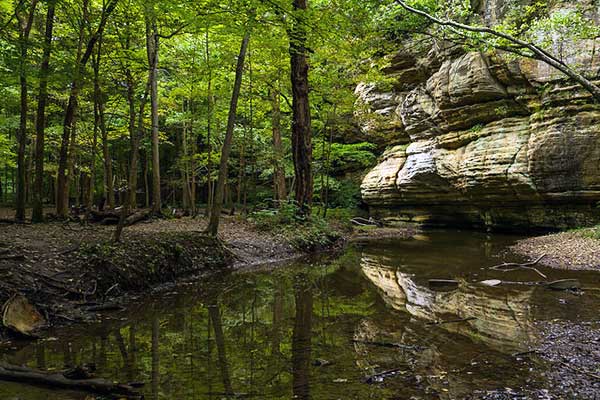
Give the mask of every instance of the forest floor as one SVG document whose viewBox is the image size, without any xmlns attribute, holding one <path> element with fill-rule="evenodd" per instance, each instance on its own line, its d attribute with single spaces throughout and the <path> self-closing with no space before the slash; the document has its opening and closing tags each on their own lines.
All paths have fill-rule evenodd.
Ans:
<svg viewBox="0 0 600 400">
<path fill-rule="evenodd" d="M 510 248 L 517 253 L 535 259 L 545 254 L 545 256 L 539 263 L 555 268 L 574 270 L 596 270 L 600 271 L 600 227 L 587 228 L 528 238 L 519 241 Z"/>
</svg>

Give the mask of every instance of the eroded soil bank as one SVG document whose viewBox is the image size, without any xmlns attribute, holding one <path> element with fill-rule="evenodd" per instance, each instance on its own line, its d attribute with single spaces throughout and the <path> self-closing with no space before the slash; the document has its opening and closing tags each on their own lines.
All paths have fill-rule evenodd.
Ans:
<svg viewBox="0 0 600 400">
<path fill-rule="evenodd" d="M 115 226 L 85 225 L 70 223 L 52 223 L 37 225 L 0 225 L 0 304 L 4 304 L 13 294 L 20 293 L 38 308 L 51 326 L 94 320 L 96 312 L 119 307 L 127 302 L 129 295 L 186 278 L 190 279 L 219 271 L 228 271 L 238 267 L 286 260 L 304 255 L 281 236 L 255 230 L 252 225 L 236 218 L 224 217 L 219 239 L 210 238 L 202 233 L 206 225 L 206 220 L 189 218 L 150 221 L 126 228 L 120 243 L 112 243 Z M 0 338 L 11 333 L 0 330 Z"/>
</svg>

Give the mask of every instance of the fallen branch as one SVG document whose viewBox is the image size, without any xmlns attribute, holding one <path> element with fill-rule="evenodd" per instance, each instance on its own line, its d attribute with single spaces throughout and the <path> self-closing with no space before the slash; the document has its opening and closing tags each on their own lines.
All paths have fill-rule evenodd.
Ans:
<svg viewBox="0 0 600 400">
<path fill-rule="evenodd" d="M 381 382 L 386 378 L 393 376 L 400 372 L 404 371 L 403 370 L 402 368 L 398 368 L 390 370 L 389 370 L 379 373 L 372 375 L 366 377 L 365 382 L 369 384 Z"/>
<path fill-rule="evenodd" d="M 532 262 L 524 263 L 505 263 L 493 266 L 488 268 L 489 269 L 503 272 L 507 272 L 514 271 L 520 269 L 528 269 L 534 271 L 545 279 L 547 279 L 547 276 L 539 271 L 539 270 L 533 267 L 535 265 L 539 263 L 546 255 L 545 253 L 538 258 Z"/>
<path fill-rule="evenodd" d="M 52 387 L 89 392 L 103 395 L 123 397 L 133 399 L 142 399 L 141 394 L 128 384 L 115 383 L 101 378 L 87 379 L 69 379 L 62 373 L 50 372 L 12 365 L 6 363 L 0 362 L 0 380 L 17 382 L 32 385 L 42 385 Z"/>
<path fill-rule="evenodd" d="M 349 221 L 355 225 L 362 226 L 380 226 L 380 224 L 372 218 L 367 219 L 360 217 L 356 217 L 352 219 Z"/>
</svg>

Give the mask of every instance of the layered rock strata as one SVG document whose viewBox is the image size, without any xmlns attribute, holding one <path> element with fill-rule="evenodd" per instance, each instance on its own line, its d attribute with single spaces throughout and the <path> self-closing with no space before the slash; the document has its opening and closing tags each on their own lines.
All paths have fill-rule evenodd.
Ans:
<svg viewBox="0 0 600 400">
<path fill-rule="evenodd" d="M 567 82 L 562 75 L 541 62 L 523 59 L 512 59 L 501 54 L 465 53 L 454 48 L 431 46 L 415 51 L 402 50 L 390 58 L 390 66 L 384 71 L 394 82 L 393 87 L 380 90 L 376 85 L 362 84 L 357 87 L 356 116 L 366 134 L 384 133 L 390 145 L 377 166 L 367 174 L 362 184 L 362 196 L 374 215 L 391 221 L 412 221 L 433 224 L 457 224 L 493 228 L 562 228 L 597 223 L 600 219 L 600 108 L 580 86 Z M 587 71 L 599 70 L 591 42 L 572 43 L 566 56 Z"/>
</svg>

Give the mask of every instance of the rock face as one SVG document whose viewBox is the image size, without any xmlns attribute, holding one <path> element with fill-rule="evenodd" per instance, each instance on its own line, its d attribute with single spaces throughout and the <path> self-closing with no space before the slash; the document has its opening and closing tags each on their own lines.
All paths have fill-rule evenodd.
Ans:
<svg viewBox="0 0 600 400">
<path fill-rule="evenodd" d="M 390 59 L 390 66 L 383 71 L 395 80 L 394 88 L 379 91 L 375 85 L 362 84 L 355 90 L 358 98 L 356 115 L 365 133 L 383 132 L 390 145 L 377 166 L 367 174 L 362 184 L 362 196 L 374 215 L 391 221 L 413 221 L 434 224 L 461 224 L 492 228 L 562 228 L 599 222 L 600 215 L 600 107 L 593 103 L 589 94 L 541 62 L 523 59 L 512 59 L 501 54 L 465 53 L 437 44 L 416 51 L 401 50 Z M 588 70 L 597 69 L 599 60 L 593 56 L 594 43 L 580 41 L 568 44 L 565 58 Z M 501 14 L 499 2 L 483 1 L 483 14 L 493 20 Z"/>
</svg>

